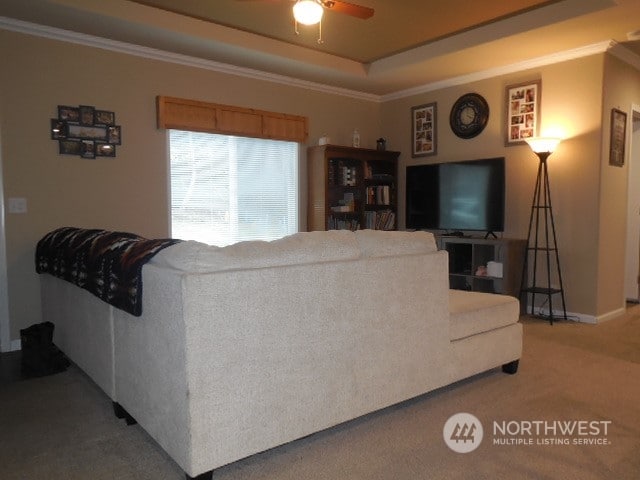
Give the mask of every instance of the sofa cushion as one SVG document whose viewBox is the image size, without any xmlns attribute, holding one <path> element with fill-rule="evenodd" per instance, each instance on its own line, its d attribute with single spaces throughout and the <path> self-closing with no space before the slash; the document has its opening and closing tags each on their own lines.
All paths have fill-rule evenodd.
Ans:
<svg viewBox="0 0 640 480">
<path fill-rule="evenodd" d="M 403 231 L 359 230 L 354 233 L 362 252 L 363 257 L 382 257 L 398 255 L 427 253 L 437 251 L 435 240 L 432 233 L 420 231 L 411 232 Z"/>
<path fill-rule="evenodd" d="M 291 265 L 307 264 L 321 262 L 353 260 L 360 258 L 360 250 L 352 232 L 335 230 L 324 232 L 306 232 L 298 233 L 273 241 L 246 241 L 223 247 L 218 247 L 194 241 L 186 241 L 165 249 L 156 256 L 151 263 L 157 266 L 167 267 L 190 272 L 201 273 Z"/>
<path fill-rule="evenodd" d="M 450 340 L 457 340 L 515 323 L 519 320 L 519 301 L 514 297 L 504 295 L 457 290 L 450 289 L 449 294 L 450 322 Z"/>
</svg>

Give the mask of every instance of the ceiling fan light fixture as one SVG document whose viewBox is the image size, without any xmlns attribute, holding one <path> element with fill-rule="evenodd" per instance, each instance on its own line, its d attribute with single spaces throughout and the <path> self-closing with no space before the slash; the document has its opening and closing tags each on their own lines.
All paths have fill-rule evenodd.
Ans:
<svg viewBox="0 0 640 480">
<path fill-rule="evenodd" d="M 323 14 L 323 6 L 315 0 L 298 0 L 293 7 L 293 14 L 296 21 L 304 25 L 315 25 L 321 21 Z"/>
</svg>

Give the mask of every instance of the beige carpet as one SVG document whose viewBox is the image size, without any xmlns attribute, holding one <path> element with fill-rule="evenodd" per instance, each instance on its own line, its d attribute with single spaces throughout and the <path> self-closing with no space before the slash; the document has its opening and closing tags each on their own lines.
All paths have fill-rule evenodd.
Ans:
<svg viewBox="0 0 640 480">
<path fill-rule="evenodd" d="M 447 479 L 640 479 L 640 307 L 634 307 L 624 317 L 595 326 L 561 321 L 553 326 L 540 320 L 524 319 L 525 335 L 524 352 L 519 373 L 511 377 L 495 370 L 401 404 L 224 467 L 215 472 L 214 479 L 226 480 Z M 112 415 L 111 404 L 98 388 L 75 368 L 50 377 L 22 381 L 0 387 L 0 479 L 182 479 L 184 474 L 138 426 L 129 427 Z M 505 421 L 517 426 L 527 421 L 566 422 L 571 420 L 609 422 L 605 445 L 494 445 L 493 423 Z M 452 452 L 444 443 L 442 429 L 448 417 L 459 412 L 472 413 L 483 423 L 485 439 L 475 451 L 464 454 Z"/>
</svg>

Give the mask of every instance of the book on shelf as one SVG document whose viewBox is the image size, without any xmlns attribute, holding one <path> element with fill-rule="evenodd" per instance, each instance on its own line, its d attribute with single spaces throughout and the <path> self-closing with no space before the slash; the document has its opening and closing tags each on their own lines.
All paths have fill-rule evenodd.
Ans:
<svg viewBox="0 0 640 480">
<path fill-rule="evenodd" d="M 390 183 L 394 181 L 395 179 L 394 175 L 387 173 L 379 173 L 375 172 L 371 164 L 366 164 L 364 171 L 364 178 L 368 180 L 373 180 Z"/>
<path fill-rule="evenodd" d="M 391 210 L 383 210 L 381 211 L 369 211 L 365 212 L 365 229 L 386 230 L 395 230 L 395 213 Z"/>
<path fill-rule="evenodd" d="M 346 205 L 340 205 L 331 207 L 331 211 L 338 213 L 345 213 L 352 212 L 354 211 L 352 206 Z"/>
<path fill-rule="evenodd" d="M 342 184 L 340 185 L 347 186 L 356 186 L 356 167 L 344 166 L 340 169 L 342 169 Z"/>
<path fill-rule="evenodd" d="M 357 182 L 357 167 L 354 165 L 350 165 L 341 159 L 331 158 L 333 159 L 329 159 L 328 170 L 328 184 L 334 186 L 356 186 Z"/>
<path fill-rule="evenodd" d="M 327 230 L 349 230 L 354 231 L 360 229 L 360 222 L 356 219 L 350 219 L 338 218 L 333 216 L 329 216 L 327 220 Z"/>
<path fill-rule="evenodd" d="M 389 185 L 379 185 L 377 186 L 371 186 L 367 187 L 366 192 L 366 201 L 368 205 L 390 205 L 390 193 L 391 191 Z"/>
</svg>

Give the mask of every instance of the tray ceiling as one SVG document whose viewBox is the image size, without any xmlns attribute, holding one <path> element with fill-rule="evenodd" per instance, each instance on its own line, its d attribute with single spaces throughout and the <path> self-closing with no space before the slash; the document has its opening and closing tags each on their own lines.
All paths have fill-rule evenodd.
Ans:
<svg viewBox="0 0 640 480">
<path fill-rule="evenodd" d="M 386 95 L 473 74 L 480 71 L 495 70 L 563 52 L 588 48 L 596 45 L 621 44 L 640 59 L 640 42 L 637 38 L 629 40 L 628 33 L 640 30 L 640 0 L 484 0 L 401 0 L 355 0 L 351 2 L 376 9 L 373 18 L 363 20 L 327 10 L 322 25 L 323 43 L 318 44 L 318 26 L 298 26 L 299 35 L 295 33 L 290 0 L 58 0 L 1 0 L 0 17 L 19 20 L 202 59 L 376 95 Z"/>
</svg>

